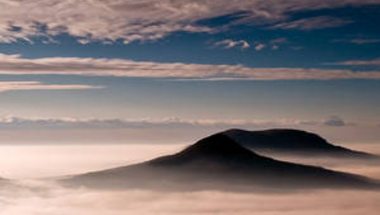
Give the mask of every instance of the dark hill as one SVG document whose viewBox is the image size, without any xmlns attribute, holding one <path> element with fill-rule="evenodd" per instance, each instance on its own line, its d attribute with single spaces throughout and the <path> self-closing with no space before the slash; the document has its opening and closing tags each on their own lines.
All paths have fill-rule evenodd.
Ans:
<svg viewBox="0 0 380 215">
<path fill-rule="evenodd" d="M 227 136 L 222 134 L 217 134 L 201 140 L 191 146 L 176 154 L 158 158 L 144 163 L 75 176 L 61 181 L 66 184 L 73 185 L 86 186 L 96 188 L 113 188 L 117 189 L 126 188 L 136 188 L 174 190 L 214 189 L 247 191 L 252 190 L 270 190 L 306 188 L 351 188 L 355 189 L 359 188 L 366 189 L 378 188 L 378 183 L 367 178 L 356 175 L 334 171 L 312 166 L 301 165 L 285 162 L 278 161 L 273 159 L 261 156 L 243 147 Z"/>
<path fill-rule="evenodd" d="M 295 155 L 306 156 L 314 155 L 317 156 L 325 156 L 337 158 L 347 158 L 370 159 L 379 159 L 380 157 L 378 156 L 363 152 L 357 151 L 334 145 L 330 143 L 318 135 L 306 131 L 287 129 L 275 129 L 259 131 L 248 131 L 237 129 L 233 129 L 221 132 L 245 147 L 250 148 L 259 152 L 264 151 L 270 151 Z"/>
</svg>

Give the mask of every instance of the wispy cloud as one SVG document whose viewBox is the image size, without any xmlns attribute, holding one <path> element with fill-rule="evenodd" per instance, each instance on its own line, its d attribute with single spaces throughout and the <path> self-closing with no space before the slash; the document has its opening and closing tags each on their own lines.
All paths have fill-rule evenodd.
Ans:
<svg viewBox="0 0 380 215">
<path fill-rule="evenodd" d="M 293 21 L 280 23 L 273 26 L 271 26 L 271 28 L 276 29 L 288 29 L 309 30 L 320 29 L 343 26 L 350 23 L 353 21 L 349 20 L 335 17 L 327 16 L 320 16 L 316 17 L 301 19 Z"/>
<path fill-rule="evenodd" d="M 343 40 L 346 42 L 352 43 L 360 45 L 365 44 L 380 43 L 380 39 L 352 39 L 348 40 Z M 341 39 L 340 41 L 342 41 Z"/>
<path fill-rule="evenodd" d="M 281 44 L 288 43 L 289 42 L 287 38 L 281 37 L 279 38 L 273 39 L 268 43 L 273 44 Z"/>
<path fill-rule="evenodd" d="M 336 127 L 346 126 L 347 124 L 341 117 L 337 116 L 333 116 L 324 121 L 324 125 L 329 126 L 338 126 Z"/>
<path fill-rule="evenodd" d="M 355 66 L 380 66 L 380 58 L 376 58 L 378 59 L 370 60 L 357 60 L 345 61 L 334 63 L 332 64 L 338 65 Z"/>
<path fill-rule="evenodd" d="M 272 50 L 278 50 L 280 47 L 280 45 L 284 44 L 289 42 L 287 38 L 286 38 L 280 37 L 282 38 L 277 38 L 270 41 L 269 42 L 269 46 L 270 46 Z"/>
<path fill-rule="evenodd" d="M 31 59 L 22 58 L 20 55 L 10 55 L 0 54 L 0 74 L 17 75 L 44 75 L 48 74 L 59 75 L 101 76 L 132 77 L 161 78 L 171 78 L 189 80 L 323 80 L 346 79 L 380 79 L 380 71 L 360 72 L 356 72 L 345 69 L 281 68 L 252 68 L 239 65 L 222 65 L 200 64 L 172 63 L 165 63 L 136 61 L 121 59 L 62 57 L 58 57 Z"/>
<path fill-rule="evenodd" d="M 236 47 L 242 49 L 246 49 L 250 47 L 250 44 L 245 40 L 238 40 L 226 39 L 224 40 L 218 41 L 214 43 L 214 46 L 218 47 L 222 47 L 226 49 L 230 49 Z"/>
<path fill-rule="evenodd" d="M 0 128 L 6 129 L 97 129 L 95 128 L 108 129 L 133 128 L 152 128 L 156 127 L 187 128 L 185 127 L 203 128 L 207 127 L 212 128 L 246 127 L 281 126 L 299 123 L 292 121 L 285 120 L 273 121 L 249 120 L 206 120 L 208 119 L 200 120 L 187 120 L 176 118 L 152 119 L 120 119 L 114 118 L 108 119 L 86 118 L 34 118 L 12 117 L 4 117 L 0 119 Z"/>
<path fill-rule="evenodd" d="M 264 49 L 266 46 L 265 44 L 261 43 L 260 43 L 256 45 L 255 48 L 256 51 L 260 51 Z"/>
<path fill-rule="evenodd" d="M 68 85 L 58 84 L 60 85 L 54 84 L 44 84 L 40 82 L 32 81 L 1 81 L 0 84 L 0 93 L 8 91 L 14 91 L 41 90 L 79 90 L 90 89 L 103 88 L 99 86 L 83 85 Z"/>
<path fill-rule="evenodd" d="M 247 49 L 251 47 L 253 44 L 253 48 L 257 51 L 260 51 L 268 47 L 273 50 L 277 50 L 281 44 L 287 43 L 289 41 L 285 38 L 278 38 L 265 42 L 257 41 L 250 43 L 248 41 L 244 40 L 239 40 L 227 39 L 215 42 L 213 45 L 215 46 L 213 47 L 222 47 L 226 49 L 237 48 L 243 49 Z"/>
<path fill-rule="evenodd" d="M 131 119 L 109 118 L 63 118 L 17 117 L 0 117 L 0 128 L 3 129 L 128 129 L 161 128 L 202 129 L 206 128 L 219 129 L 225 129 L 238 127 L 241 128 L 252 128 L 250 129 L 261 128 L 288 127 L 303 126 L 338 126 L 353 125 L 353 123 L 347 123 L 339 117 L 331 117 L 326 120 L 292 120 L 288 119 L 272 120 L 245 120 L 241 119 L 229 120 L 199 119 L 195 120 L 191 120 L 176 118 L 150 119 Z"/>
<path fill-rule="evenodd" d="M 29 1 L 1 0 L 0 5 L 0 42 L 13 42 L 20 39 L 30 41 L 35 37 L 42 37 L 49 38 L 64 33 L 68 34 L 85 43 L 95 41 L 110 42 L 121 40 L 127 43 L 134 41 L 155 40 L 177 31 L 196 32 L 212 32 L 216 30 L 206 26 L 199 26 L 197 21 L 244 11 L 245 15 L 234 23 L 248 22 L 252 24 L 275 23 L 286 21 L 292 13 L 307 10 L 313 10 L 343 7 L 348 5 L 353 6 L 371 4 L 380 4 L 379 0 L 348 0 L 342 1 L 320 0 L 243 0 L 239 1 L 223 0 L 216 1 L 212 0 L 199 1 L 195 0 L 156 0 L 134 1 L 130 0 L 120 1 L 109 0 L 97 1 L 69 0 Z M 315 18 L 307 21 L 313 24 L 306 24 L 306 19 L 295 23 L 279 24 L 280 28 L 294 28 L 309 29 L 319 25 L 325 27 L 330 27 L 345 24 L 346 21 L 338 19 Z"/>
</svg>

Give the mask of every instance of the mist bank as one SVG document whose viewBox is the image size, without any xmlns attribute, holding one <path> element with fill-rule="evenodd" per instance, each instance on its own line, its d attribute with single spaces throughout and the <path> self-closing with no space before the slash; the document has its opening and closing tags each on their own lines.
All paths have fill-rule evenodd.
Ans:
<svg viewBox="0 0 380 215">
<path fill-rule="evenodd" d="M 133 190 L 123 191 L 80 189 L 69 189 L 45 182 L 24 182 L 18 188 L 10 187 L 0 190 L 0 214 L 15 215 L 39 215 L 43 214 L 52 215 L 72 214 L 79 215 L 119 215 L 130 214 L 149 215 L 154 214 L 177 215 L 209 215 L 214 214 L 227 215 L 231 214 L 248 215 L 254 214 L 275 215 L 316 215 L 320 214 L 331 215 L 341 214 L 350 215 L 377 215 L 380 208 L 380 193 L 369 191 L 348 191 L 324 190 L 303 192 L 281 193 L 238 193 L 222 191 L 173 192 L 160 192 L 148 190 Z"/>
<path fill-rule="evenodd" d="M 117 167 L 146 161 L 156 157 L 177 152 L 186 147 L 185 144 L 101 144 L 92 145 L 94 144 L 46 145 L 6 145 L 0 146 L 0 177 L 14 179 L 30 179 L 52 177 L 63 175 L 69 175 Z M 267 154 L 263 152 L 258 152 L 258 154 L 275 158 L 281 160 L 310 165 L 323 166 L 327 168 L 363 175 L 369 177 L 380 179 L 380 173 L 379 164 L 368 161 L 364 161 L 360 162 L 356 160 L 317 158 L 312 158 L 293 156 L 278 154 Z M 380 154 L 380 146 L 373 144 L 353 144 L 349 146 L 354 149 L 370 152 L 376 154 Z"/>
<path fill-rule="evenodd" d="M 221 189 L 196 191 L 155 189 L 93 189 L 81 187 L 65 187 L 51 180 L 13 180 L 12 182 L 0 183 L 0 214 L 13 215 L 60 215 L 64 214 L 87 215 L 123 215 L 127 213 L 146 215 L 154 214 L 177 215 L 209 215 L 214 214 L 227 215 L 231 214 L 246 215 L 256 214 L 273 215 L 317 215 L 321 214 L 330 215 L 344 214 L 349 215 L 377 215 L 380 208 L 380 192 L 367 190 L 333 189 L 319 189 L 297 190 L 291 189 L 285 192 L 255 189 L 248 192 L 236 192 L 226 186 Z M 153 144 L 147 145 L 137 144 L 133 145 L 74 145 L 30 146 L 26 145 L 18 146 L 1 146 L 0 155 L 1 171 L 22 178 L 28 177 L 37 178 L 50 175 L 63 175 L 69 173 L 80 173 L 142 162 L 157 156 L 174 153 L 184 148 L 184 146 L 166 144 L 162 145 Z M 350 162 L 346 163 L 332 159 L 321 159 L 319 164 L 339 170 L 349 170 L 349 172 L 373 177 L 380 172 L 379 165 L 369 165 Z M 354 148 L 376 153 L 379 150 L 371 145 L 354 145 Z M 299 163 L 311 163 L 318 164 L 315 159 L 307 160 L 301 160 L 297 157 L 278 157 L 282 160 L 293 159 Z"/>
<path fill-rule="evenodd" d="M 0 146 L 0 177 L 12 179 L 32 179 L 52 177 L 64 175 L 75 174 L 127 165 L 145 161 L 155 157 L 181 150 L 184 146 L 180 144 L 95 144 L 82 144 L 56 145 L 6 145 Z"/>
</svg>

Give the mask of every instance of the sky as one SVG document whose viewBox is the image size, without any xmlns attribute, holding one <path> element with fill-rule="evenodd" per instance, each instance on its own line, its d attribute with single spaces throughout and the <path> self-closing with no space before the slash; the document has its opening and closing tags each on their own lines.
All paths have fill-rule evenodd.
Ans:
<svg viewBox="0 0 380 215">
<path fill-rule="evenodd" d="M 0 144 L 24 143 L 171 143 L 192 141 L 210 133 L 234 127 L 256 130 L 281 127 L 309 130 L 320 134 L 330 140 L 345 143 L 353 142 L 380 143 L 380 27 L 380 0 L 201 0 L 52 0 L 46 1 L 0 0 L 0 116 Z"/>
</svg>

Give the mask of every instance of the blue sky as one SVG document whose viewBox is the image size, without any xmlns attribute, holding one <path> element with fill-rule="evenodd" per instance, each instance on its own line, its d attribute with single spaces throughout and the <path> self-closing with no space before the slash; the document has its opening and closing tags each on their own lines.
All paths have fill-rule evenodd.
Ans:
<svg viewBox="0 0 380 215">
<path fill-rule="evenodd" d="M 60 128 L 61 124 L 78 129 L 83 121 L 115 119 L 122 120 L 122 125 L 110 127 L 121 129 L 129 128 L 130 120 L 148 122 L 160 129 L 169 124 L 181 125 L 185 129 L 190 124 L 216 130 L 231 127 L 254 129 L 273 127 L 292 127 L 318 131 L 337 139 L 344 132 L 355 130 L 358 137 L 369 136 L 364 130 L 371 130 L 371 141 L 376 140 L 380 122 L 380 28 L 380 1 L 375 0 L 319 1 L 276 0 L 230 1 L 131 1 L 40 1 L 28 2 L 4 0 L 0 2 L 0 9 L 5 12 L 0 15 L 0 124 L 5 130 L 42 129 Z M 343 123 L 327 123 L 332 120 L 337 120 Z M 97 125 L 85 129 L 110 125 Z M 78 123 L 71 124 L 74 118 Z"/>
</svg>

